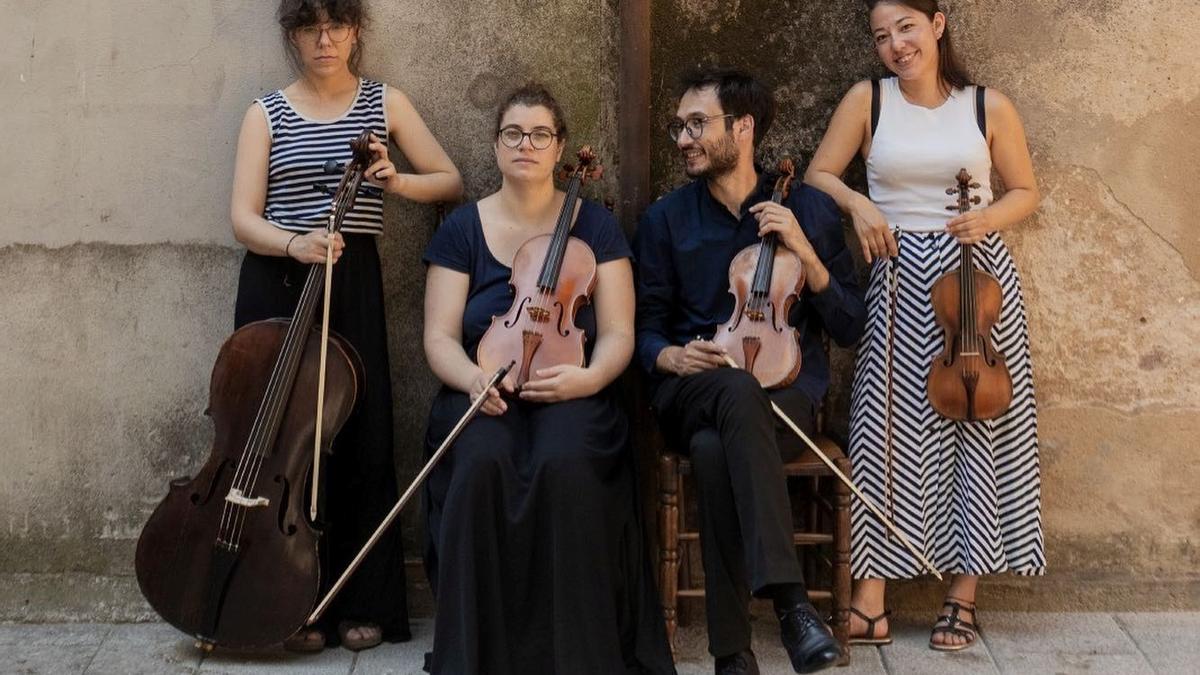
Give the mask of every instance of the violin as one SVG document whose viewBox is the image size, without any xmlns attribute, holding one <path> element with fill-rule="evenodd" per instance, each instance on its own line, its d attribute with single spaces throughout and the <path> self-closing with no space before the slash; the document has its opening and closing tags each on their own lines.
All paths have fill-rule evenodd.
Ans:
<svg viewBox="0 0 1200 675">
<path fill-rule="evenodd" d="M 584 146 L 577 152 L 578 166 L 563 166 L 559 175 L 567 177 L 566 196 L 552 234 L 536 236 L 522 244 L 515 255 L 509 284 L 514 292 L 514 302 L 504 316 L 494 316 L 477 349 L 477 363 L 486 372 L 491 372 L 514 360 L 518 364 L 514 385 L 517 390 L 526 383 L 534 370 L 565 364 L 581 366 L 585 364 L 585 333 L 574 324 L 577 311 L 589 301 L 596 281 L 596 262 L 594 253 L 586 243 L 570 234 L 576 207 L 583 184 L 602 176 L 602 167 L 595 163 L 595 155 L 589 146 Z"/>
<path fill-rule="evenodd" d="M 1002 415 L 1009 407 L 1012 397 L 1012 382 L 1003 357 L 993 349 L 988 336 L 999 317 L 1001 302 L 1001 287 L 994 277 L 974 267 L 973 258 L 974 244 L 960 244 L 960 267 L 936 280 L 931 288 L 933 310 L 945 336 L 944 351 L 934 359 L 927 381 L 929 401 L 934 411 L 947 418 L 962 421 L 988 420 Z M 947 195 L 958 194 L 957 205 L 947 206 L 948 210 L 965 213 L 982 200 L 978 195 L 970 196 L 969 191 L 980 187 L 963 167 L 957 174 L 957 187 L 947 189 Z"/>
<path fill-rule="evenodd" d="M 318 597 L 321 575 L 318 552 L 320 528 L 307 511 L 307 495 L 317 493 L 313 447 L 329 455 L 334 437 L 352 411 L 364 381 L 363 365 L 351 344 L 331 332 L 326 341 L 313 323 L 329 265 L 313 264 L 310 269 L 294 316 L 254 322 L 235 331 L 221 347 L 211 375 L 209 409 L 215 431 L 210 457 L 195 477 L 175 479 L 141 532 L 134 563 L 140 589 L 152 608 L 171 625 L 197 638 L 199 647 L 209 650 L 218 644 L 237 648 L 275 645 L 299 630 Z M 354 153 L 333 196 L 329 230 L 336 233 L 362 185 L 362 173 L 372 161 L 367 131 L 350 144 Z M 320 418 L 315 414 L 322 377 L 324 386 Z"/>
<path fill-rule="evenodd" d="M 794 252 L 778 245 L 778 235 L 772 231 L 760 239 L 759 243 L 742 249 L 733 259 L 729 268 L 729 291 L 735 298 L 734 310 L 728 321 L 718 326 L 712 341 L 723 348 L 738 366 L 753 374 L 765 389 L 785 388 L 797 378 L 801 367 L 800 335 L 788 322 L 789 311 L 801 292 L 806 279 L 803 264 Z M 789 157 L 779 163 L 780 176 L 776 181 L 771 200 L 780 204 L 787 197 L 795 175 L 795 166 Z"/>
</svg>

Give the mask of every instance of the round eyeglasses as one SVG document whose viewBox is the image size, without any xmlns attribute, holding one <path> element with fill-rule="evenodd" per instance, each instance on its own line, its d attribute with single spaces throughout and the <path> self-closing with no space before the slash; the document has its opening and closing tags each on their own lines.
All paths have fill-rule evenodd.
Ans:
<svg viewBox="0 0 1200 675">
<path fill-rule="evenodd" d="M 721 115 L 706 117 L 692 117 L 685 120 L 674 119 L 667 124 L 667 131 L 673 141 L 677 141 L 685 130 L 690 138 L 694 140 L 698 139 L 702 136 L 705 124 L 715 120 L 737 116 L 733 114 L 725 114 Z"/>
<path fill-rule="evenodd" d="M 342 23 L 334 23 L 325 25 L 311 25 L 298 28 L 295 32 L 298 40 L 311 44 L 315 44 L 319 42 L 322 33 L 328 34 L 330 40 L 335 43 L 340 43 L 345 41 L 349 37 L 351 29 L 350 25 Z"/>
<path fill-rule="evenodd" d="M 542 150 L 550 147 L 557 134 L 544 127 L 539 127 L 527 132 L 515 125 L 511 125 L 499 130 L 499 141 L 508 148 L 515 149 L 519 147 L 525 138 L 529 138 L 530 145 L 535 149 Z"/>
</svg>

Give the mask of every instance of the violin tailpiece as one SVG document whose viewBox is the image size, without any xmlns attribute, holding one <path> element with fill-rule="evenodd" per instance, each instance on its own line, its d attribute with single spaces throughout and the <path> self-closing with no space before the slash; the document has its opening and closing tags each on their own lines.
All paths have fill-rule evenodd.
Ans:
<svg viewBox="0 0 1200 675">
<path fill-rule="evenodd" d="M 522 340 L 523 350 L 521 367 L 517 379 L 518 384 L 523 384 L 529 380 L 531 364 L 533 358 L 542 341 L 542 333 L 526 330 L 522 333 Z"/>
<path fill-rule="evenodd" d="M 744 369 L 748 372 L 753 373 L 755 363 L 761 347 L 761 340 L 756 337 L 743 337 L 742 341 L 744 361 Z"/>
</svg>

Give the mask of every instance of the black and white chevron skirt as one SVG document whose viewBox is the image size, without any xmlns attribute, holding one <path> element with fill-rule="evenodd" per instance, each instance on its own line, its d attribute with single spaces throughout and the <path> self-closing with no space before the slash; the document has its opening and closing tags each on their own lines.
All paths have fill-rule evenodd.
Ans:
<svg viewBox="0 0 1200 675">
<path fill-rule="evenodd" d="M 1013 404 L 1003 416 L 990 421 L 956 422 L 935 414 L 928 401 L 926 382 L 933 358 L 944 350 L 944 333 L 934 320 L 929 291 L 936 278 L 960 266 L 958 241 L 946 233 L 898 233 L 899 258 L 875 262 L 870 275 L 867 328 L 859 345 L 851 403 L 850 455 L 855 481 L 942 573 L 1039 575 L 1045 572 L 1045 557 L 1040 508 L 1040 478 L 1035 404 L 1027 325 L 1019 278 L 1009 251 L 997 233 L 974 246 L 975 266 L 995 276 L 1002 288 L 1001 316 L 991 332 L 992 346 L 1005 358 L 1013 383 Z M 924 573 L 921 565 L 856 498 L 852 506 L 852 575 L 856 578 L 908 579 Z"/>
</svg>

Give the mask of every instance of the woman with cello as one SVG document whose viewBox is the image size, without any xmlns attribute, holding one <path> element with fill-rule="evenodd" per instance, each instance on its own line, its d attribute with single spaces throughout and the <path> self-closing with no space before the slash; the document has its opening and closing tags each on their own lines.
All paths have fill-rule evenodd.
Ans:
<svg viewBox="0 0 1200 675">
<path fill-rule="evenodd" d="M 367 15 L 362 0 L 281 0 L 277 13 L 286 51 L 299 75 L 294 83 L 257 99 L 245 113 L 238 143 L 231 209 L 234 236 L 248 249 L 241 268 L 235 314 L 235 325 L 293 314 L 310 264 L 325 262 L 328 247 L 333 248 L 331 329 L 347 340 L 363 360 L 366 387 L 358 405 L 335 440 L 324 487 L 322 580 L 327 584 L 348 563 L 398 496 L 394 472 L 392 406 L 382 280 L 375 238 L 383 232 L 383 193 L 423 202 L 456 199 L 462 191 L 458 172 L 402 91 L 358 75 Z M 319 627 L 303 629 L 284 644 L 292 650 L 315 651 L 336 640 L 352 650 L 375 646 L 382 640 L 407 640 L 409 633 L 401 541 L 398 528 L 375 548 Z M 338 179 L 327 169 L 329 160 L 346 163 L 352 158 L 349 143 L 365 130 L 371 131 L 373 160 L 363 175 L 375 189 L 365 188 L 343 220 L 342 232 L 328 237 L 324 230 L 330 214 L 330 197 L 315 188 Z M 415 168 L 415 174 L 399 173 L 387 154 L 387 140 L 393 140 Z"/>
<path fill-rule="evenodd" d="M 626 419 L 606 389 L 628 364 L 633 350 L 633 288 L 629 246 L 610 212 L 594 202 L 570 198 L 553 185 L 554 170 L 567 142 L 567 125 L 561 106 L 545 88 L 531 83 L 512 92 L 497 109 L 493 147 L 503 182 L 498 192 L 455 210 L 439 228 L 426 251 L 425 350 L 433 372 L 444 383 L 431 409 L 426 449 L 435 447 L 471 402 L 482 395 L 487 401 L 430 476 L 425 491 L 428 537 L 425 562 L 436 598 L 434 646 L 429 666 L 435 675 L 522 675 L 526 673 L 569 673 L 576 675 L 674 672 L 643 551 Z M 554 331 L 585 331 L 587 360 L 532 367 L 525 382 L 516 366 L 500 386 L 483 391 L 491 371 L 480 367 L 480 344 L 510 324 L 521 330 L 521 320 L 503 318 L 526 289 L 513 290 L 527 271 L 529 239 L 559 231 L 569 231 L 574 249 L 585 243 L 591 254 L 562 257 L 563 276 L 594 277 L 594 293 L 574 318 L 555 309 Z M 521 346 L 510 359 L 522 362 Z M 536 275 L 544 260 L 531 261 Z M 550 349 L 551 335 L 538 348 Z"/>
<path fill-rule="evenodd" d="M 1001 93 L 972 84 L 953 51 L 946 19 L 935 0 L 868 0 L 870 26 L 877 55 L 895 77 L 857 84 L 842 98 L 804 180 L 831 195 L 851 218 L 871 271 L 867 332 L 860 343 L 852 396 L 850 452 L 856 478 L 939 568 L 954 575 L 932 632 L 929 647 L 946 652 L 970 647 L 979 637 L 974 598 L 980 575 L 1008 572 L 1024 575 L 1042 575 L 1046 564 L 1040 518 L 1040 485 L 1035 406 L 1024 305 L 1015 266 L 1000 234 L 1035 211 L 1039 197 L 1023 129 L 1014 105 Z M 853 515 L 852 575 L 858 580 L 851 605 L 851 643 L 890 643 L 884 600 L 885 580 L 915 577 L 923 570 L 855 501 Z M 1012 398 L 985 415 L 948 413 L 934 375 L 950 366 L 951 354 L 1009 370 L 1002 386 Z M 870 198 L 850 189 L 840 178 L 856 152 L 865 159 Z M 976 365 L 974 374 L 963 370 L 958 393 L 966 395 L 966 411 L 985 396 Z M 968 263 L 983 286 L 973 295 L 964 280 L 961 294 L 956 288 Z M 1007 191 L 993 202 L 989 181 L 994 166 Z M 976 311 L 988 320 L 978 329 L 955 332 L 957 325 L 974 325 Z M 992 310 L 982 308 L 991 294 Z"/>
</svg>

